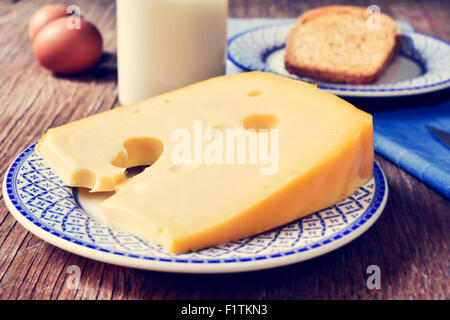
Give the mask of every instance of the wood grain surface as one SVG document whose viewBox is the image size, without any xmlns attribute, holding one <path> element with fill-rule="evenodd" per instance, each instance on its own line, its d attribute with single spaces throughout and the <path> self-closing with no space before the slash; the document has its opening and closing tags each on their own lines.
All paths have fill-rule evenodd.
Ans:
<svg viewBox="0 0 450 320">
<path fill-rule="evenodd" d="M 377 159 L 387 175 L 390 191 L 387 207 L 381 217 L 371 229 L 356 240 L 342 248 L 313 260 L 271 270 L 237 274 L 211 275 L 191 275 L 144 271 L 107 264 L 84 258 L 56 248 L 26 231 L 8 212 L 0 195 L 0 299 L 449 299 L 449 203 L 445 198 L 377 154 Z M 27 23 L 33 12 L 43 4 L 57 1 L 14 1 L 0 0 L 0 175 L 1 179 L 12 160 L 25 148 L 37 140 L 47 129 L 118 106 L 116 76 L 115 5 L 113 0 L 79 1 L 59 1 L 80 6 L 84 17 L 96 23 L 102 33 L 106 52 L 100 64 L 94 70 L 77 77 L 55 77 L 38 65 L 33 58 L 31 46 L 27 37 Z M 357 1 L 352 3 L 367 6 L 375 3 L 385 12 L 397 19 L 407 20 L 418 30 L 450 41 L 449 1 Z M 230 16 L 242 18 L 261 17 L 295 17 L 308 8 L 335 3 L 331 1 L 259 0 L 230 0 Z M 381 269 L 381 289 L 370 290 L 366 287 L 367 267 L 376 264 Z M 69 289 L 66 283 L 68 277 L 67 270 L 71 264 L 81 268 L 81 283 L 79 289 Z M 375 104 L 365 99 L 354 99 L 353 103 L 360 107 Z M 424 102 L 435 96 L 425 95 L 413 99 Z M 390 103 L 393 107 L 404 104 L 406 100 L 399 100 Z"/>
</svg>

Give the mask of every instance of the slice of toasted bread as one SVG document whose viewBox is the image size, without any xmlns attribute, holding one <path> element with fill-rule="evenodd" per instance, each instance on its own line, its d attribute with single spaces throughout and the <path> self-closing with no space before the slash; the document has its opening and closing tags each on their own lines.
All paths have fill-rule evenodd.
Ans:
<svg viewBox="0 0 450 320">
<path fill-rule="evenodd" d="M 353 6 L 327 6 L 308 11 L 301 15 L 296 26 L 291 29 L 286 47 L 285 60 L 285 68 L 291 73 L 303 77 L 309 77 L 324 81 L 357 84 L 366 84 L 375 82 L 388 65 L 396 56 L 400 47 L 401 39 L 401 31 L 399 27 L 389 16 L 383 14 L 369 22 L 370 14 L 365 8 Z"/>
</svg>

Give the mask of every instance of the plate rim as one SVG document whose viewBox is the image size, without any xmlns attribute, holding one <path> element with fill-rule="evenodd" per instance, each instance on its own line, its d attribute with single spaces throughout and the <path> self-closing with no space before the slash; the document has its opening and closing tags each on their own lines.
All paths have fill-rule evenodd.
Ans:
<svg viewBox="0 0 450 320">
<path fill-rule="evenodd" d="M 340 96 L 357 97 L 388 97 L 397 96 L 414 95 L 437 91 L 445 88 L 450 87 L 450 77 L 442 81 L 423 86 L 387 89 L 355 88 L 335 88 L 331 82 L 329 85 L 318 84 L 319 88 Z M 294 26 L 296 22 L 290 21 L 273 24 L 260 26 L 242 31 L 232 36 L 227 42 L 227 59 L 233 64 L 245 72 L 258 71 L 263 71 L 277 74 L 281 74 L 272 70 L 259 70 L 248 68 L 237 61 L 232 55 L 229 48 L 234 41 L 244 35 L 253 32 L 263 29 L 279 28 L 285 26 Z M 418 35 L 431 38 L 450 47 L 450 43 L 438 37 L 414 30 L 404 30 L 402 34 L 418 34 Z M 314 81 L 308 81 L 305 79 L 299 79 L 294 75 L 290 76 L 286 75 L 281 75 L 285 77 L 296 80 L 317 84 Z M 278 48 L 280 49 L 285 47 L 285 45 Z"/>
<path fill-rule="evenodd" d="M 386 177 L 380 165 L 374 160 L 374 171 L 379 170 L 380 185 L 374 181 L 376 190 L 374 192 L 378 197 L 373 199 L 371 204 L 366 209 L 363 214 L 370 210 L 374 211 L 362 224 L 358 223 L 354 230 L 346 230 L 360 219 L 358 219 L 339 233 L 345 233 L 337 239 L 314 247 L 314 244 L 325 240 L 319 240 L 309 245 L 309 249 L 305 250 L 295 249 L 273 255 L 268 254 L 262 260 L 254 259 L 247 261 L 240 260 L 224 263 L 183 263 L 171 260 L 165 261 L 160 258 L 154 260 L 142 258 L 137 255 L 135 257 L 112 251 L 103 251 L 98 248 L 86 246 L 80 241 L 72 241 L 43 228 L 35 222 L 26 217 L 27 212 L 21 212 L 20 204 L 15 200 L 10 198 L 10 191 L 8 187 L 13 177 L 14 169 L 22 164 L 34 151 L 35 143 L 21 152 L 14 160 L 8 168 L 3 180 L 3 189 L 4 201 L 11 214 L 23 227 L 41 239 L 63 250 L 91 259 L 112 264 L 147 270 L 181 273 L 229 273 L 253 271 L 278 267 L 311 259 L 337 249 L 354 240 L 364 233 L 376 222 L 383 211 L 388 197 L 388 185 Z"/>
</svg>

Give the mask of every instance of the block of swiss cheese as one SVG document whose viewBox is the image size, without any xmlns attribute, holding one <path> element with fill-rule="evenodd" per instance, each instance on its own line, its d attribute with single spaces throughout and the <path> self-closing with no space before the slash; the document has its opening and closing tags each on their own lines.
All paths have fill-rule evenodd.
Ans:
<svg viewBox="0 0 450 320">
<path fill-rule="evenodd" d="M 166 251 L 178 253 L 224 243 L 272 229 L 329 206 L 349 196 L 372 176 L 373 162 L 373 133 L 371 116 L 332 94 L 307 84 L 269 73 L 254 72 L 214 78 L 128 106 L 124 106 L 49 130 L 39 143 L 37 150 L 68 186 L 86 187 L 94 191 L 117 191 L 103 202 L 101 207 L 110 226 L 136 235 L 155 244 L 161 244 Z M 180 146 L 180 140 L 174 139 L 174 132 L 190 132 L 194 137 L 199 123 L 203 131 L 214 128 L 224 132 L 231 128 L 244 130 L 259 129 L 256 134 L 277 132 L 278 145 L 272 149 L 278 158 L 275 172 L 263 175 L 261 169 L 268 166 L 267 162 L 245 163 L 222 162 L 208 163 L 202 161 L 191 164 L 174 163 L 173 149 Z M 124 174 L 127 167 L 151 164 L 140 174 L 128 180 Z M 192 141 L 192 151 L 197 142 Z"/>
</svg>

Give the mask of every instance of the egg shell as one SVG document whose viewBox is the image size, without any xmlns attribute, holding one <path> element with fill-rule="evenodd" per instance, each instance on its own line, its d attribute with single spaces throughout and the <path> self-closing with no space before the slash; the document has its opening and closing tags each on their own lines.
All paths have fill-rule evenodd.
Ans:
<svg viewBox="0 0 450 320">
<path fill-rule="evenodd" d="M 65 74 L 81 72 L 91 67 L 98 61 L 102 54 L 103 48 L 103 43 L 101 34 L 95 26 L 84 19 L 80 18 L 80 28 L 70 29 L 67 25 L 67 17 L 63 17 L 57 19 L 43 27 L 39 33 L 37 34 L 33 43 L 34 54 L 36 58 L 42 66 L 56 73 L 61 73 Z"/>
<path fill-rule="evenodd" d="M 28 32 L 29 37 L 32 42 L 35 37 L 44 26 L 53 21 L 61 17 L 68 16 L 67 11 L 67 7 L 63 5 L 59 4 L 53 4 L 44 6 L 35 12 L 31 18 L 29 23 Z"/>
</svg>

